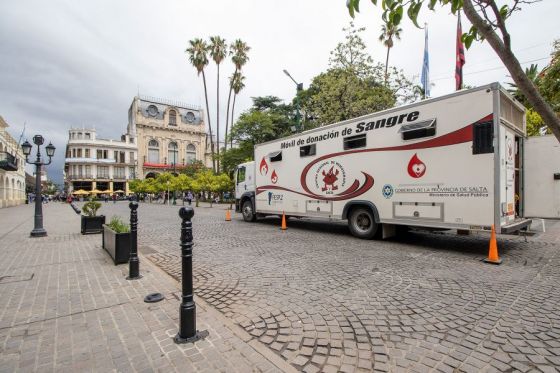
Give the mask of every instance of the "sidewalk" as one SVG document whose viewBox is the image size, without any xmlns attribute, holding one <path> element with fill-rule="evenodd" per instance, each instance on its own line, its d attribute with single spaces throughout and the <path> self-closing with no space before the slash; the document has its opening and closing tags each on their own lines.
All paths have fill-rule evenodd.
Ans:
<svg viewBox="0 0 560 373">
<path fill-rule="evenodd" d="M 28 238 L 33 225 L 33 206 L 26 205 L 0 210 L 0 372 L 26 371 L 55 372 L 110 371 L 167 372 L 171 371 L 192 372 L 268 372 L 293 371 L 292 367 L 257 341 L 250 341 L 250 335 L 197 297 L 197 329 L 210 331 L 209 338 L 196 344 L 176 345 L 171 338 L 178 332 L 180 284 L 141 256 L 140 269 L 143 279 L 127 282 L 128 265 L 114 266 L 108 255 L 101 247 L 101 235 L 79 235 L 79 218 L 67 204 L 51 203 L 44 206 L 45 227 L 49 235 L 45 238 Z M 167 297 L 164 301 L 152 304 L 144 303 L 143 298 L 151 292 L 161 292 Z"/>
</svg>

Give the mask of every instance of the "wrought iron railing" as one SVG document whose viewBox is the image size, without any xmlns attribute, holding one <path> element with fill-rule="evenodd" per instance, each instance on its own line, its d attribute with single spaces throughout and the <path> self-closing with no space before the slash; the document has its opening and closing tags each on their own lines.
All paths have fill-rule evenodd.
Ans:
<svg viewBox="0 0 560 373">
<path fill-rule="evenodd" d="M 5 151 L 4 152 L 0 152 L 0 168 L 5 170 L 8 171 L 17 171 L 18 167 L 18 161 L 16 157 L 9 153 Z"/>
</svg>

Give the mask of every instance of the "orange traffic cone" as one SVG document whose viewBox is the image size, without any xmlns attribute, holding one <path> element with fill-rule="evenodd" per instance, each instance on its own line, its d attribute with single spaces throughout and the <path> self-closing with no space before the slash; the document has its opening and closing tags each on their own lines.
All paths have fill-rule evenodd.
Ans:
<svg viewBox="0 0 560 373">
<path fill-rule="evenodd" d="M 494 225 L 492 225 L 491 230 L 491 235 L 489 247 L 489 251 L 488 258 L 484 259 L 484 262 L 498 265 L 502 263 L 502 259 L 498 257 L 498 251 L 496 237 Z"/>
<path fill-rule="evenodd" d="M 286 230 L 287 230 L 286 219 L 285 214 L 283 211 L 282 219 L 281 228 L 283 231 Z"/>
<path fill-rule="evenodd" d="M 229 209 L 227 209 L 225 215 L 225 221 L 231 221 L 231 214 Z"/>
</svg>

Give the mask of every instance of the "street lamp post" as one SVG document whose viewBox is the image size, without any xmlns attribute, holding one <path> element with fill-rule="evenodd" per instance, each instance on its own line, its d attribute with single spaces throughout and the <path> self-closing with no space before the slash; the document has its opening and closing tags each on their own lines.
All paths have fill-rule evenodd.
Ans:
<svg viewBox="0 0 560 373">
<path fill-rule="evenodd" d="M 40 147 L 44 142 L 44 138 L 40 135 L 34 135 L 33 140 L 34 144 L 37 145 L 37 153 L 35 162 L 28 160 L 28 156 L 31 154 L 32 146 L 27 140 L 22 145 L 22 149 L 28 163 L 36 166 L 35 198 L 34 228 L 29 235 L 32 237 L 42 237 L 47 236 L 47 232 L 43 227 L 42 200 L 41 181 L 40 171 L 42 166 L 51 164 L 55 151 L 55 147 L 50 143 L 45 147 L 46 153 L 49 159 L 48 163 L 41 160 Z"/>
<path fill-rule="evenodd" d="M 173 166 L 173 176 L 176 177 L 176 159 L 174 159 Z M 176 205 L 176 192 L 177 191 L 173 190 L 173 205 Z M 176 154 L 175 157 L 173 158 L 176 158 Z"/>
<path fill-rule="evenodd" d="M 302 131 L 303 129 L 301 121 L 300 111 L 299 92 L 303 90 L 303 83 L 298 83 L 290 74 L 285 68 L 283 72 L 295 83 L 297 88 L 296 95 L 296 120 L 298 127 L 298 131 Z"/>
</svg>

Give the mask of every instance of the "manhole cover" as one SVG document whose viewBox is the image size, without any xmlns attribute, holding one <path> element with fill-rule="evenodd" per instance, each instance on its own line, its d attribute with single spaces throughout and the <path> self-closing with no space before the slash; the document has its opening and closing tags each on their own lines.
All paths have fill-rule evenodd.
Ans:
<svg viewBox="0 0 560 373">
<path fill-rule="evenodd" d="M 164 299 L 164 295 L 160 293 L 150 293 L 152 294 L 148 294 L 144 299 L 145 302 L 148 303 L 153 303 L 158 302 Z"/>
</svg>

